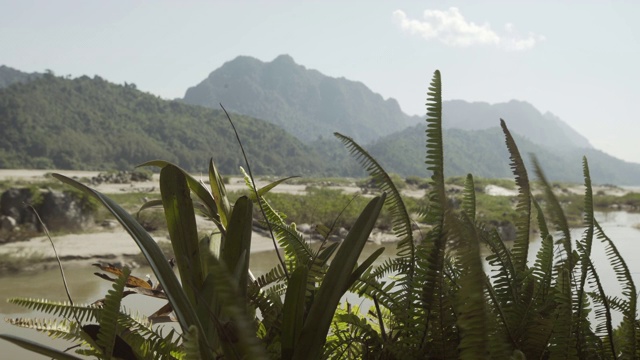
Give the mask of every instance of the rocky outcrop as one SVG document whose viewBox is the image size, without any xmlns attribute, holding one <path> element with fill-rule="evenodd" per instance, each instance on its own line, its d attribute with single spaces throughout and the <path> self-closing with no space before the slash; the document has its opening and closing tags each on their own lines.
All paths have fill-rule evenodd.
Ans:
<svg viewBox="0 0 640 360">
<path fill-rule="evenodd" d="M 103 183 L 114 184 L 128 184 L 132 182 L 137 182 L 150 181 L 152 178 L 152 173 L 144 171 L 137 170 L 135 171 L 121 171 L 115 172 L 101 173 L 91 179 L 91 185 L 99 185 Z"/>
<path fill-rule="evenodd" d="M 37 218 L 34 212 L 29 208 L 28 204 L 32 204 L 34 201 L 34 194 L 32 189 L 26 188 L 19 189 L 15 188 L 8 189 L 0 197 L 0 215 L 13 219 L 14 226 L 10 228 L 13 230 L 16 226 L 20 226 L 29 230 L 35 230 L 37 227 Z M 6 230 L 8 228 L 2 225 L 0 229 Z"/>
<path fill-rule="evenodd" d="M 50 230 L 69 230 L 73 231 L 86 229 L 93 224 L 93 212 L 87 198 L 78 197 L 75 193 L 50 191 L 43 194 L 42 201 L 36 209 L 40 215 L 42 220 Z"/>
<path fill-rule="evenodd" d="M 0 229 L 4 232 L 13 232 L 21 230 L 34 230 L 43 231 L 42 226 L 38 220 L 36 212 L 50 231 L 74 231 L 83 230 L 93 225 L 94 220 L 93 216 L 94 208 L 87 198 L 74 192 L 47 190 L 40 191 L 27 188 L 18 189 L 13 187 L 0 195 Z"/>
</svg>

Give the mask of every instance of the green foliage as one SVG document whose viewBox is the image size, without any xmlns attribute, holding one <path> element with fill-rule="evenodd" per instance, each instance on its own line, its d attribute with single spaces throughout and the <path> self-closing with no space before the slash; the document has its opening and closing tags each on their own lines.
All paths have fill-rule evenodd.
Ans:
<svg viewBox="0 0 640 360">
<path fill-rule="evenodd" d="M 47 76 L 25 83 L 17 83 L 0 90 L 0 152 L 0 168 L 54 168 L 58 169 L 97 170 L 111 169 L 130 170 L 139 164 L 150 159 L 166 159 L 192 171 L 205 172 L 202 167 L 212 155 L 217 159 L 220 170 L 227 174 L 237 174 L 242 160 L 223 113 L 219 110 L 210 110 L 173 101 L 167 101 L 125 85 L 115 85 L 98 77 L 69 79 L 52 76 Z M 256 161 L 255 174 L 274 174 L 291 173 L 300 175 L 319 174 L 324 170 L 323 162 L 311 149 L 281 129 L 264 121 L 238 115 L 233 117 L 239 130 L 252 140 L 246 144 L 248 154 Z"/>
<path fill-rule="evenodd" d="M 639 358 L 637 291 L 630 272 L 614 244 L 595 219 L 590 167 L 583 159 L 584 196 L 582 206 L 585 231 L 580 239 L 573 239 L 563 205 L 536 160 L 532 160 L 543 196 L 534 197 L 525 162 L 504 120 L 501 124 L 517 192 L 511 216 L 516 234 L 513 246 L 508 247 L 499 233 L 481 221 L 483 195 L 476 192 L 479 183 L 469 174 L 460 185 L 459 206 L 447 195 L 445 172 L 440 72 L 435 71 L 427 98 L 426 167 L 431 174 L 427 207 L 420 219 L 430 227 L 424 232 L 414 231 L 407 204 L 398 191 L 397 183 L 366 150 L 349 137 L 335 134 L 365 169 L 382 195 L 356 207 L 361 209 L 342 244 L 328 243 L 329 226 L 318 226 L 324 238 L 317 250 L 275 206 L 269 191 L 287 179 L 277 180 L 258 190 L 252 177 L 245 174 L 248 193 L 231 202 L 217 168 L 209 162 L 209 188 L 172 163 L 157 160 L 146 164 L 161 167 L 160 185 L 162 200 L 144 204 L 143 209 L 162 203 L 180 279 L 174 274 L 157 244 L 132 216 L 111 199 L 68 178 L 55 176 L 101 202 L 118 220 L 137 242 L 162 286 L 154 289 L 142 280 L 129 276 L 128 270 L 108 270 L 119 275 L 100 308 L 25 299 L 12 301 L 62 317 L 62 321 L 42 322 L 17 319 L 13 323 L 84 344 L 79 352 L 100 358 L 123 357 L 116 351 L 130 351 L 138 357 L 224 359 L 334 359 L 353 358 L 376 359 L 522 359 L 589 359 Z M 249 271 L 254 204 L 260 209 L 262 226 L 268 229 L 285 256 L 278 265 L 257 279 Z M 358 258 L 384 206 L 398 240 L 395 257 L 373 266 L 382 249 L 363 259 Z M 134 288 L 131 292 L 169 299 L 169 304 L 145 320 L 136 320 L 119 307 L 127 285 Z M 605 294 L 598 274 L 590 259 L 594 239 L 601 241 L 623 291 L 619 298 Z M 178 342 L 144 325 L 174 311 L 183 336 Z M 215 223 L 217 229 L 203 238 L 197 236 L 195 209 Z M 529 239 L 532 220 L 536 220 L 542 242 L 532 264 L 529 260 Z M 66 359 L 72 357 L 3 334 L 2 338 L 49 356 Z M 369 311 L 340 302 L 348 290 L 371 303 Z M 614 329 L 612 312 L 622 313 L 622 323 Z M 336 197 L 337 193 L 318 191 L 319 197 Z M 485 246 L 488 252 L 485 271 L 481 249 Z M 99 325 L 82 324 L 95 320 Z M 594 310 L 595 322 L 588 316 Z"/>
</svg>

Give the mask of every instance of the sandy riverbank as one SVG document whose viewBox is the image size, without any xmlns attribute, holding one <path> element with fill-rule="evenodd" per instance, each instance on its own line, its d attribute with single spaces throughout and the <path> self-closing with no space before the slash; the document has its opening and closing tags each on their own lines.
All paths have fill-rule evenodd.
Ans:
<svg viewBox="0 0 640 360">
<path fill-rule="evenodd" d="M 140 254 L 140 250 L 128 234 L 119 227 L 111 230 L 100 229 L 96 232 L 55 236 L 53 240 L 59 255 L 65 261 L 95 261 L 100 260 L 126 263 L 127 259 Z M 39 236 L 28 241 L 0 245 L 0 256 L 25 257 L 31 257 L 35 260 L 26 266 L 39 267 L 35 263 L 52 264 L 55 260 L 53 249 L 48 239 L 44 236 Z M 0 181 L 11 181 L 31 183 L 45 182 L 47 173 L 55 172 L 76 179 L 90 179 L 98 175 L 99 171 L 81 171 L 14 169 L 0 169 Z M 152 181 L 123 184 L 109 184 L 103 183 L 92 187 L 101 192 L 107 194 L 142 191 L 147 192 L 159 192 L 158 179 L 158 174 L 154 174 Z M 273 251 L 273 243 L 271 239 L 259 233 L 253 233 L 252 252 Z M 305 194 L 307 185 L 289 184 L 283 183 L 271 191 L 295 194 Z M 485 191 L 488 195 L 499 196 L 513 196 L 518 192 L 493 185 L 488 185 Z M 227 191 L 246 190 L 243 178 L 233 177 L 227 185 Z M 629 190 L 613 187 L 594 187 L 594 192 L 602 191 L 608 194 L 620 196 Z M 354 193 L 362 191 L 356 185 L 336 187 L 347 193 Z M 402 192 L 408 196 L 419 197 L 424 196 L 424 190 L 413 190 Z M 576 186 L 568 190 L 577 193 L 584 192 L 583 188 Z M 206 174 L 198 175 L 193 174 L 196 179 L 208 180 Z M 265 186 L 268 181 L 258 180 L 257 187 Z M 169 241 L 165 236 L 157 236 L 156 241 Z M 212 224 L 206 224 L 205 228 Z M 389 240 L 385 238 L 383 242 Z"/>
<path fill-rule="evenodd" d="M 130 264 L 133 257 L 141 253 L 136 243 L 126 231 L 119 229 L 107 232 L 72 234 L 51 237 L 58 255 L 64 263 L 93 262 L 101 261 L 114 263 Z M 0 247 L 0 256 L 7 255 L 18 258 L 23 257 L 32 260 L 25 263 L 25 270 L 35 270 L 49 268 L 56 264 L 55 254 L 48 237 L 40 236 L 27 241 L 5 244 Z M 271 239 L 253 232 L 251 253 L 270 251 L 274 249 Z M 153 237 L 158 242 L 169 242 L 165 236 Z"/>
</svg>

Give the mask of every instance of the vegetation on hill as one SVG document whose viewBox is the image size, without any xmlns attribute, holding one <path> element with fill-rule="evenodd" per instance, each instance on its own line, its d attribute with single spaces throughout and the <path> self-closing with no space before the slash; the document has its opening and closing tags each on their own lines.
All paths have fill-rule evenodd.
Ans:
<svg viewBox="0 0 640 360">
<path fill-rule="evenodd" d="M 7 87 L 15 83 L 23 83 L 34 80 L 42 76 L 42 74 L 36 73 L 26 73 L 12 68 L 4 65 L 0 65 L 0 89 Z"/>
<path fill-rule="evenodd" d="M 17 72 L 20 79 L 31 79 L 26 83 L 18 82 L 0 91 L 0 168 L 119 169 L 127 170 L 142 162 L 157 158 L 167 159 L 189 170 L 196 171 L 211 156 L 226 174 L 237 174 L 242 160 L 223 112 L 166 100 L 138 91 L 134 84 L 114 85 L 98 77 L 70 79 L 56 77 L 50 72 L 40 76 Z M 342 79 L 333 79 L 294 63 L 289 56 L 280 56 L 268 64 L 249 57 L 239 57 L 213 72 L 208 79 L 187 93 L 194 102 L 219 107 L 218 99 L 229 108 L 245 114 L 256 114 L 266 122 L 235 114 L 241 137 L 247 141 L 249 155 L 259 160 L 255 174 L 334 176 L 363 176 L 364 172 L 329 133 L 335 131 L 351 135 L 356 139 L 374 139 L 395 129 L 405 129 L 382 137 L 366 146 L 389 170 L 404 176 L 431 176 L 421 165 L 424 125 L 403 127 L 410 122 L 393 100 L 384 101 L 361 84 Z M 501 135 L 496 123 L 501 116 L 514 124 L 514 135 L 525 154 L 537 153 L 551 180 L 579 182 L 579 159 L 586 154 L 591 160 L 592 172 L 601 182 L 622 185 L 640 185 L 640 165 L 622 161 L 592 148 L 587 141 L 552 114 L 542 114 L 529 104 L 516 101 L 493 105 L 460 101 L 443 102 L 448 114 L 443 125 L 446 148 L 447 176 L 462 176 L 469 172 L 485 177 L 496 178 L 509 176 L 510 170 L 504 159 L 506 150 L 496 145 Z M 288 131 L 306 139 L 304 143 L 290 135 Z M 277 122 L 287 130 L 282 130 L 266 121 Z M 525 155 L 526 166 L 531 166 L 530 158 Z"/>
<path fill-rule="evenodd" d="M 532 167 L 530 154 L 534 154 L 544 166 L 545 172 L 550 180 L 580 183 L 580 159 L 584 156 L 589 156 L 591 172 L 599 183 L 623 185 L 640 185 L 640 164 L 624 162 L 593 148 L 570 148 L 562 150 L 536 144 L 524 137 L 514 134 L 513 136 L 519 144 L 526 165 Z M 509 164 L 503 160 L 508 155 L 506 149 L 500 144 L 501 132 L 498 127 L 488 129 L 469 131 L 453 128 L 443 129 L 445 145 L 446 176 L 463 176 L 468 173 L 473 173 L 483 177 L 494 178 L 510 177 L 511 172 Z M 411 175 L 426 176 L 431 175 L 420 164 L 424 156 L 423 152 L 425 125 L 420 124 L 384 138 L 368 146 L 368 151 L 374 156 L 390 171 L 407 176 Z"/>
<path fill-rule="evenodd" d="M 0 156 L 0 168 L 115 169 L 129 169 L 143 162 L 160 158 L 166 159 L 192 171 L 203 171 L 202 166 L 212 157 L 222 171 L 228 174 L 238 173 L 242 160 L 236 140 L 225 114 L 219 110 L 211 110 L 166 100 L 138 91 L 134 84 L 115 85 L 98 77 L 90 78 L 85 76 L 71 80 L 45 74 L 42 78 L 26 83 L 18 83 L 0 90 Z M 257 160 L 255 174 L 284 174 L 308 175 L 322 173 L 323 163 L 311 149 L 280 128 L 263 121 L 233 114 L 234 123 L 245 140 L 248 155 Z"/>
</svg>

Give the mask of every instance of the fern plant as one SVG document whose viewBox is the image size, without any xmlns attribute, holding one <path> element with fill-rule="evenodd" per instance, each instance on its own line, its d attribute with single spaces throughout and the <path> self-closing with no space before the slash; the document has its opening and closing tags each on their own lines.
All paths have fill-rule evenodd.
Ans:
<svg viewBox="0 0 640 360">
<path fill-rule="evenodd" d="M 460 208 L 452 208 L 445 195 L 442 143 L 440 74 L 437 70 L 430 85 L 427 103 L 426 164 L 432 174 L 428 208 L 422 220 L 432 227 L 422 236 L 409 235 L 411 220 L 401 197 L 387 173 L 365 150 L 348 137 L 336 134 L 369 173 L 379 188 L 391 194 L 387 202 L 398 238 L 397 256 L 367 272 L 354 285 L 351 290 L 371 300 L 374 304 L 365 317 L 356 312 L 341 312 L 336 315 L 334 333 L 330 340 L 331 358 L 349 358 L 352 353 L 360 357 L 385 359 L 494 358 L 637 358 L 637 296 L 633 280 L 622 258 L 594 218 L 590 176 L 586 158 L 583 165 L 585 182 L 584 217 L 585 232 L 582 238 L 574 242 L 563 210 L 538 163 L 534 161 L 535 170 L 542 186 L 544 205 L 535 201 L 524 162 L 504 120 L 500 121 L 518 190 L 516 201 L 516 239 L 509 247 L 497 231 L 475 219 L 475 197 L 472 175 L 467 176 Z M 623 288 L 623 299 L 606 296 L 590 256 L 594 237 L 601 239 L 605 244 L 610 261 Z M 536 218 L 540 231 L 541 245 L 533 263 L 529 263 L 530 224 Z M 617 330 L 613 329 L 611 312 L 615 310 L 623 313 L 623 320 Z M 480 247 L 488 248 L 486 276 L 481 261 Z M 596 323 L 592 325 L 589 316 L 594 306 Z M 359 335 L 364 341 L 355 341 Z"/>
</svg>

